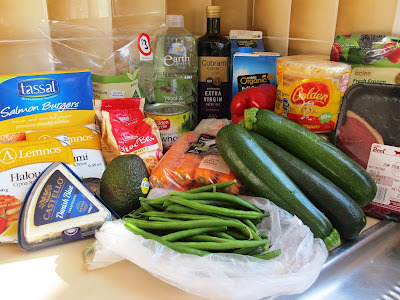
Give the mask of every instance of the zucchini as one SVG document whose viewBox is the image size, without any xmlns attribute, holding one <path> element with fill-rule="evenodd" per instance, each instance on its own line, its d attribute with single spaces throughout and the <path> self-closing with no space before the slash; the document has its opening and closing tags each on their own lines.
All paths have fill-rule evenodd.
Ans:
<svg viewBox="0 0 400 300">
<path fill-rule="evenodd" d="M 245 111 L 245 119 L 240 125 L 247 129 L 258 133 L 287 151 L 309 165 L 334 183 L 346 193 L 361 207 L 365 206 L 373 200 L 377 191 L 376 183 L 367 171 L 332 144 L 315 133 L 296 123 L 270 110 L 252 108 Z"/>
<path fill-rule="evenodd" d="M 313 205 L 310 201 L 255 140 L 247 130 L 237 125 L 232 124 L 225 126 L 218 131 L 216 138 L 216 145 L 219 152 L 226 163 L 237 177 L 254 195 L 269 199 L 278 206 L 301 219 L 310 229 L 315 237 L 323 239 L 328 248 L 332 248 L 340 245 L 340 236 L 327 217 Z"/>
<path fill-rule="evenodd" d="M 328 217 L 334 227 L 339 233 L 342 238 L 350 240 L 358 237 L 361 230 L 366 226 L 366 217 L 363 211 L 354 200 L 327 178 L 302 161 L 262 136 L 254 132 L 249 132 L 256 141 L 275 161 L 289 177 L 303 192 L 312 203 L 323 213 Z"/>
</svg>

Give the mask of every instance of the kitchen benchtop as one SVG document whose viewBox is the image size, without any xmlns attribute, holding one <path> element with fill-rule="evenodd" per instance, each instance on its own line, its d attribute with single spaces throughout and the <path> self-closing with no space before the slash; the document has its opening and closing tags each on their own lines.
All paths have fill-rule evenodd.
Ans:
<svg viewBox="0 0 400 300">
<path fill-rule="evenodd" d="M 34 251 L 27 251 L 22 249 L 16 244 L 0 244 L 0 293 L 4 299 L 75 299 L 142 299 L 177 299 L 203 299 L 200 297 L 190 294 L 161 281 L 129 261 L 125 260 L 104 268 L 88 271 L 85 266 L 83 256 L 84 248 L 95 239 L 91 238 Z M 331 251 L 322 271 L 316 282 L 304 294 L 291 296 L 282 296 L 277 299 L 389 299 L 399 299 L 400 293 L 400 223 L 396 223 L 368 218 L 367 228 L 357 240 L 348 242 Z M 384 294 L 392 295 L 394 298 L 383 298 Z"/>
</svg>

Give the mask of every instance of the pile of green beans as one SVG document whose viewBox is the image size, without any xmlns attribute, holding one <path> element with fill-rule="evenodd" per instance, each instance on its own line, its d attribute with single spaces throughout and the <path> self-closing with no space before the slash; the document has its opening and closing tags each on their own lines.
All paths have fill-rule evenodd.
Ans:
<svg viewBox="0 0 400 300">
<path fill-rule="evenodd" d="M 261 222 L 261 218 L 269 216 L 256 206 L 234 195 L 223 193 L 217 191 L 236 183 L 236 179 L 229 182 L 215 184 L 180 192 L 171 191 L 167 196 L 151 199 L 140 197 L 141 206 L 133 212 L 123 217 L 126 228 L 135 234 L 140 235 L 146 239 L 152 239 L 178 252 L 202 256 L 212 253 L 233 253 L 251 256 L 266 260 L 275 258 L 281 254 L 281 250 L 269 251 L 269 241 L 267 236 L 259 231 L 256 225 Z"/>
</svg>

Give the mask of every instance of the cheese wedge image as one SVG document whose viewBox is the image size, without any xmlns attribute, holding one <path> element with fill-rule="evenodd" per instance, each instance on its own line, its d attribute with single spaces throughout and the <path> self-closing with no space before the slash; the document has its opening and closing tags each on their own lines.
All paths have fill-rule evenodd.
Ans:
<svg viewBox="0 0 400 300">
<path fill-rule="evenodd" d="M 67 242 L 78 239 L 89 237 L 94 235 L 95 230 L 100 228 L 104 222 L 119 218 L 116 214 L 104 204 L 100 198 L 88 187 L 84 183 L 76 174 L 63 163 L 56 162 L 52 164 L 40 175 L 27 194 L 22 205 L 18 227 L 18 242 L 21 248 L 28 250 L 32 250 Z"/>
</svg>

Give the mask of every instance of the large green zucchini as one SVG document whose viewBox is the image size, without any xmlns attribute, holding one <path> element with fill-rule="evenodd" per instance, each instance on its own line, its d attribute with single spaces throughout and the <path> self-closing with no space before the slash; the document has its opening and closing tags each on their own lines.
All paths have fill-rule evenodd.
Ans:
<svg viewBox="0 0 400 300">
<path fill-rule="evenodd" d="M 335 229 L 337 229 L 341 237 L 345 239 L 353 239 L 358 237 L 360 232 L 366 226 L 366 217 L 363 211 L 354 200 L 328 179 L 308 165 L 283 149 L 255 132 L 250 132 L 255 139 L 267 152 L 290 178 L 303 192 L 312 203 L 322 212 L 328 217 Z"/>
<path fill-rule="evenodd" d="M 220 129 L 216 137 L 216 145 L 222 157 L 229 167 L 247 189 L 248 188 L 254 195 L 266 198 L 290 213 L 297 216 L 307 225 L 316 237 L 323 239 L 328 248 L 334 247 L 340 244 L 340 240 L 339 233 L 333 227 L 331 223 L 325 215 L 314 206 L 304 194 L 282 170 L 259 144 L 255 140 L 247 130 L 237 125 L 230 124 Z"/>
<path fill-rule="evenodd" d="M 245 119 L 241 126 L 245 126 L 246 129 L 256 132 L 268 139 L 309 165 L 334 183 L 352 198 L 358 205 L 362 207 L 370 203 L 374 198 L 377 191 L 377 187 L 375 182 L 368 172 L 332 144 L 317 134 L 296 123 L 269 110 L 252 108 L 245 111 Z"/>
</svg>

